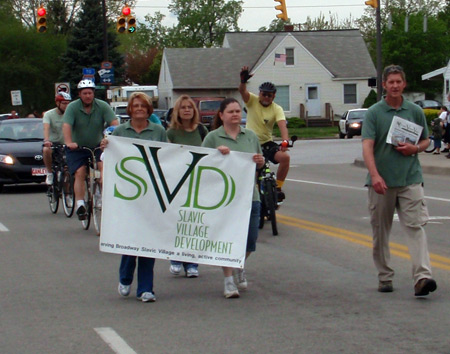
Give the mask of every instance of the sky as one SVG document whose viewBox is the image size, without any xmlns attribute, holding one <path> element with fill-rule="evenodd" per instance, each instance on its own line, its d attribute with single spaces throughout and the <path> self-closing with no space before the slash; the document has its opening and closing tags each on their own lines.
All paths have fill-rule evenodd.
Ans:
<svg viewBox="0 0 450 354">
<path fill-rule="evenodd" d="M 364 0 L 285 0 L 286 3 L 288 16 L 293 24 L 300 23 L 304 23 L 308 16 L 312 19 L 318 18 L 322 12 L 327 21 L 330 17 L 330 13 L 337 16 L 338 22 L 351 17 L 354 19 L 360 18 L 367 6 L 364 4 Z M 243 6 L 244 10 L 239 21 L 239 26 L 242 30 L 249 31 L 255 31 L 264 26 L 268 27 L 272 21 L 280 11 L 273 8 L 280 3 L 273 0 L 244 0 Z M 137 0 L 136 6 L 134 10 L 138 20 L 143 19 L 146 14 L 153 14 L 158 11 L 167 16 L 162 24 L 170 26 L 176 22 L 176 17 L 170 14 L 167 7 L 170 0 Z"/>
</svg>

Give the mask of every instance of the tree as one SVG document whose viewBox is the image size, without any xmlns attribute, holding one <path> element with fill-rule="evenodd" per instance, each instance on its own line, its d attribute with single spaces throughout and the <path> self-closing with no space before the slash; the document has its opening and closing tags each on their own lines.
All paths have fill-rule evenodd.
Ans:
<svg viewBox="0 0 450 354">
<path fill-rule="evenodd" d="M 61 80 L 70 82 L 72 88 L 75 88 L 77 83 L 81 80 L 83 68 L 94 68 L 97 72 L 100 68 L 101 63 L 105 60 L 103 52 L 103 24 L 102 9 L 99 0 L 85 0 L 77 21 L 76 21 L 67 45 L 67 50 L 62 59 L 64 66 L 61 75 Z M 123 63 L 123 57 L 116 51 L 119 44 L 116 33 L 111 30 L 108 33 L 108 51 L 109 55 L 108 60 L 113 63 L 116 81 L 120 82 L 123 71 L 122 67 Z M 96 81 L 98 84 L 98 76 Z"/>
<path fill-rule="evenodd" d="M 178 17 L 178 24 L 170 30 L 171 39 L 175 47 L 206 47 L 221 46 L 226 32 L 232 30 L 239 31 L 238 20 L 243 10 L 243 1 L 239 0 L 233 0 L 229 1 L 221 0 L 172 0 L 169 6 L 169 10 Z"/>
<path fill-rule="evenodd" d="M 287 22 L 284 21 L 284 20 L 276 18 L 277 19 L 273 19 L 268 28 L 264 26 L 258 29 L 258 31 L 263 32 L 279 32 L 284 31 L 284 26 L 287 25 L 291 25 L 291 21 L 289 18 Z"/>
</svg>

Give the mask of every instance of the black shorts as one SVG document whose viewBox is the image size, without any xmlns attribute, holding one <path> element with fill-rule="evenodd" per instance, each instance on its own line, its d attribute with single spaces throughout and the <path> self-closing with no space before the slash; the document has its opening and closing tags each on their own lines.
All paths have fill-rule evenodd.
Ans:
<svg viewBox="0 0 450 354">
<path fill-rule="evenodd" d="M 272 141 L 268 141 L 270 142 L 265 143 L 262 145 L 261 146 L 263 154 L 263 156 L 273 163 L 274 164 L 278 164 L 277 160 L 276 162 L 275 159 L 275 155 L 279 150 L 279 145 L 276 143 Z"/>
<path fill-rule="evenodd" d="M 70 173 L 73 174 L 81 167 L 87 164 L 88 160 L 92 153 L 88 150 L 83 149 L 71 150 L 67 148 L 66 149 L 66 153 L 67 163 L 69 170 Z M 100 156 L 102 152 L 99 148 L 95 152 L 95 156 L 98 162 L 99 160 L 100 162 Z"/>
</svg>

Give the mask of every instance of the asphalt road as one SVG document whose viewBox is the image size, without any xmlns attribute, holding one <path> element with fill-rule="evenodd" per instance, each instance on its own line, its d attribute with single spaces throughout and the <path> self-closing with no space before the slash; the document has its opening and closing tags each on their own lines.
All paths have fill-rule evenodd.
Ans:
<svg viewBox="0 0 450 354">
<path fill-rule="evenodd" d="M 60 210 L 55 216 L 50 213 L 42 186 L 6 187 L 0 197 L 1 278 L 0 353 L 310 353 L 450 353 L 448 330 L 450 323 L 450 253 L 449 246 L 450 208 L 450 191 L 446 176 L 426 175 L 426 195 L 432 220 L 427 226 L 434 276 L 438 283 L 438 290 L 427 298 L 415 299 L 405 240 L 398 224 L 393 225 L 392 264 L 396 271 L 393 294 L 377 293 L 376 272 L 371 259 L 370 234 L 364 182 L 365 170 L 352 164 L 360 147 L 358 140 L 328 141 L 298 141 L 292 152 L 292 168 L 284 188 L 288 198 L 279 212 L 279 237 L 272 237 L 268 225 L 260 232 L 257 249 L 246 264 L 250 288 L 238 299 L 228 300 L 222 297 L 223 283 L 222 271 L 219 267 L 200 266 L 200 278 L 173 277 L 168 271 L 169 262 L 157 260 L 155 268 L 156 302 L 146 304 L 136 301 L 134 297 L 122 298 L 116 292 L 120 256 L 98 252 L 98 240 L 93 230 L 84 231 L 77 220 L 66 218 Z"/>
</svg>

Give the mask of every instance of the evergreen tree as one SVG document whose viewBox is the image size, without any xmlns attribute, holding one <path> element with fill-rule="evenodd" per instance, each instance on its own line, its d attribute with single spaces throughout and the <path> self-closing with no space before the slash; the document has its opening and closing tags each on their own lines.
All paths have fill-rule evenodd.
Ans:
<svg viewBox="0 0 450 354">
<path fill-rule="evenodd" d="M 67 45 L 67 50 L 62 59 L 64 66 L 61 75 L 61 81 L 71 82 L 72 94 L 76 94 L 76 88 L 77 84 L 82 78 L 82 74 L 83 68 L 94 68 L 97 73 L 101 66 L 101 62 L 105 61 L 103 50 L 103 13 L 101 4 L 101 0 L 84 0 L 79 18 L 75 24 Z M 123 71 L 122 66 L 124 61 L 122 56 L 116 51 L 119 44 L 115 33 L 110 29 L 107 33 L 108 41 L 108 61 L 112 62 L 115 74 L 115 83 L 120 82 Z M 95 81 L 98 86 L 100 77 L 96 74 Z"/>
</svg>

